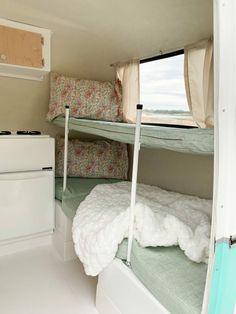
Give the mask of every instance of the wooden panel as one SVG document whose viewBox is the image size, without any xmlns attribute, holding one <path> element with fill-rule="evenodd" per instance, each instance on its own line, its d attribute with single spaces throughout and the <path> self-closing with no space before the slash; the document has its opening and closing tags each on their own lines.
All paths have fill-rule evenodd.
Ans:
<svg viewBox="0 0 236 314">
<path fill-rule="evenodd" d="M 30 67 L 41 68 L 43 67 L 42 60 L 42 49 L 41 34 L 31 32 L 13 28 L 4 26 L 0 26 L 0 63 L 18 65 Z"/>
</svg>

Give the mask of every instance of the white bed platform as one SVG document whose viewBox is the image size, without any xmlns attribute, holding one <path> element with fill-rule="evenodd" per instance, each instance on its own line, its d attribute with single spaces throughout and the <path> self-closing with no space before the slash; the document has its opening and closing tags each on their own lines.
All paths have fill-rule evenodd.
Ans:
<svg viewBox="0 0 236 314">
<path fill-rule="evenodd" d="M 96 301 L 96 307 L 99 313 L 100 314 L 142 314 L 146 313 L 151 314 L 167 314 L 169 313 L 135 276 L 130 268 L 125 265 L 122 261 L 116 258 L 99 276 L 97 288 Z"/>
<path fill-rule="evenodd" d="M 53 236 L 53 244 L 57 251 L 61 260 L 66 261 L 74 259 L 78 258 L 74 250 L 74 245 L 72 239 L 72 222 L 64 213 L 62 209 L 62 205 L 60 201 L 56 200 L 55 202 L 55 206 L 56 226 Z"/>
</svg>

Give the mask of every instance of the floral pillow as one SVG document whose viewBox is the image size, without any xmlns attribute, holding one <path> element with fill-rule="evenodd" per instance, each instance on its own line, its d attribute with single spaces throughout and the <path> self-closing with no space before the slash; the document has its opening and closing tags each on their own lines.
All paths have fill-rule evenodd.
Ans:
<svg viewBox="0 0 236 314">
<path fill-rule="evenodd" d="M 58 116 L 65 114 L 65 105 L 70 106 L 70 116 L 77 118 L 82 118 L 112 121 L 122 121 L 122 88 L 121 83 L 118 79 L 113 83 L 108 81 L 102 82 L 103 81 L 82 80 L 68 77 L 55 73 L 51 73 L 50 100 L 49 107 L 49 111 L 47 115 L 47 120 L 51 121 Z"/>
<path fill-rule="evenodd" d="M 106 178 L 127 179 L 128 169 L 128 156 L 127 145 L 123 143 L 107 140 L 85 141 L 81 141 L 77 139 L 68 140 L 68 176 L 75 177 L 102 178 Z M 64 148 L 64 138 L 58 138 L 56 148 L 56 176 L 63 176 Z"/>
</svg>

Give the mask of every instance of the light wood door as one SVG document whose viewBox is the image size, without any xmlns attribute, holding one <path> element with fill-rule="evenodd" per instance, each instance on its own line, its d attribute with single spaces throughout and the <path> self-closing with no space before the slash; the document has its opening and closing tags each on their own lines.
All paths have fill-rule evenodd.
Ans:
<svg viewBox="0 0 236 314">
<path fill-rule="evenodd" d="M 14 28 L 3 26 L 0 25 L 0 63 L 16 65 L 31 67 L 39 68 L 43 68 L 42 51 L 42 39 L 41 34 L 31 32 Z"/>
</svg>

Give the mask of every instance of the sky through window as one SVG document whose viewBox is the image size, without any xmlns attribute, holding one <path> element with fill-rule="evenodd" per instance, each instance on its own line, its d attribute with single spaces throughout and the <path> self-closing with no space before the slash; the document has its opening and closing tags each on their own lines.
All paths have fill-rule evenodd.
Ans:
<svg viewBox="0 0 236 314">
<path fill-rule="evenodd" d="M 184 81 L 184 54 L 171 57 L 157 60 L 140 64 L 140 101 L 144 106 L 144 110 L 151 111 L 162 110 L 173 111 L 189 111 L 186 97 Z"/>
</svg>

